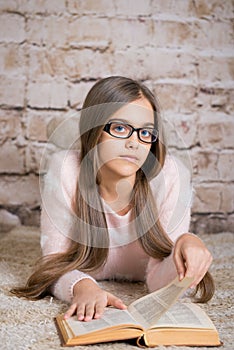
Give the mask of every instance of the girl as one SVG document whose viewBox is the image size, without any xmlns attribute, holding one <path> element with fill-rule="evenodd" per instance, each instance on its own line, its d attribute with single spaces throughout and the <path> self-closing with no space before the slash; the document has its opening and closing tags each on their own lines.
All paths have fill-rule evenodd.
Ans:
<svg viewBox="0 0 234 350">
<path fill-rule="evenodd" d="M 43 257 L 25 287 L 12 290 L 16 295 L 38 300 L 51 292 L 56 297 L 71 303 L 64 317 L 67 318 L 76 313 L 79 320 L 89 321 L 93 318 L 100 318 L 106 306 L 112 306 L 122 309 L 126 308 L 122 300 L 102 289 L 96 281 L 106 279 L 123 279 L 145 281 L 150 292 L 165 286 L 178 274 L 180 280 L 187 276 L 192 277 L 193 281 L 190 287 L 199 293 L 199 302 L 206 302 L 212 297 L 214 290 L 213 281 L 208 271 L 212 258 L 201 239 L 188 232 L 190 220 L 190 182 L 188 170 L 167 154 L 164 144 L 162 126 L 160 120 L 159 109 L 154 96 L 146 86 L 131 79 L 117 76 L 103 79 L 97 82 L 88 93 L 83 106 L 80 119 L 81 149 L 80 153 L 75 151 L 63 152 L 54 156 L 45 180 L 41 219 L 41 242 Z"/>
</svg>

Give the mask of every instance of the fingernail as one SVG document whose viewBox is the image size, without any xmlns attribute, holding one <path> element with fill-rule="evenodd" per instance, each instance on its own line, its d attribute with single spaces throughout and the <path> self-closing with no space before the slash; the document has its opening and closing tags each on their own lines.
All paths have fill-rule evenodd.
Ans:
<svg viewBox="0 0 234 350">
<path fill-rule="evenodd" d="M 179 277 L 180 282 L 182 280 L 184 276 L 183 273 L 181 273 L 180 272 Z"/>
</svg>

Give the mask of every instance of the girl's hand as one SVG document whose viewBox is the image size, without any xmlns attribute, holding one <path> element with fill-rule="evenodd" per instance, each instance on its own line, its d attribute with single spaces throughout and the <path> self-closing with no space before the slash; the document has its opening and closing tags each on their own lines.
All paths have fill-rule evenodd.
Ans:
<svg viewBox="0 0 234 350">
<path fill-rule="evenodd" d="M 202 279 L 206 273 L 212 261 L 212 257 L 210 253 L 203 242 L 197 237 L 188 233 L 181 236 L 179 238 L 176 242 L 174 249 L 173 257 L 180 280 L 181 280 L 185 277 L 192 277 L 193 281 L 189 288 L 194 288 Z"/>
<path fill-rule="evenodd" d="M 74 287 L 74 296 L 70 307 L 65 314 L 64 317 L 66 319 L 72 316 L 76 312 L 78 321 L 89 321 L 94 318 L 97 319 L 101 317 L 103 313 L 106 306 L 113 306 L 120 309 L 127 309 L 126 305 L 118 298 L 112 294 L 101 289 L 96 283 L 89 279 L 84 279 L 76 283 Z"/>
</svg>

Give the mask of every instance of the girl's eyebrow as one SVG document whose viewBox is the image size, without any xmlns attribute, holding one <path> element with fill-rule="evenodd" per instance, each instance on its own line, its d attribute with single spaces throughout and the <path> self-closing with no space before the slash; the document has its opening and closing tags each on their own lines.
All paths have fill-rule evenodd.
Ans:
<svg viewBox="0 0 234 350">
<path fill-rule="evenodd" d="M 109 122 L 121 122 L 127 124 L 131 124 L 128 120 L 120 118 L 112 118 L 114 119 L 110 119 Z M 144 126 L 141 127 L 150 127 L 155 128 L 153 123 L 149 122 L 148 122 L 142 125 Z"/>
</svg>

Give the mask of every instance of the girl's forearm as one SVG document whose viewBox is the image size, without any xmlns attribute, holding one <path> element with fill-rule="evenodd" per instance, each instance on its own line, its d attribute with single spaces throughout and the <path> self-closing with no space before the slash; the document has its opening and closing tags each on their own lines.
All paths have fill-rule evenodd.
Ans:
<svg viewBox="0 0 234 350">
<path fill-rule="evenodd" d="M 71 271 L 66 273 L 59 278 L 51 287 L 51 291 L 54 296 L 59 299 L 65 301 L 69 303 L 71 302 L 74 295 L 73 290 L 73 289 L 76 284 L 83 279 L 90 279 L 95 282 L 96 282 L 92 277 L 78 270 L 73 270 Z"/>
</svg>

